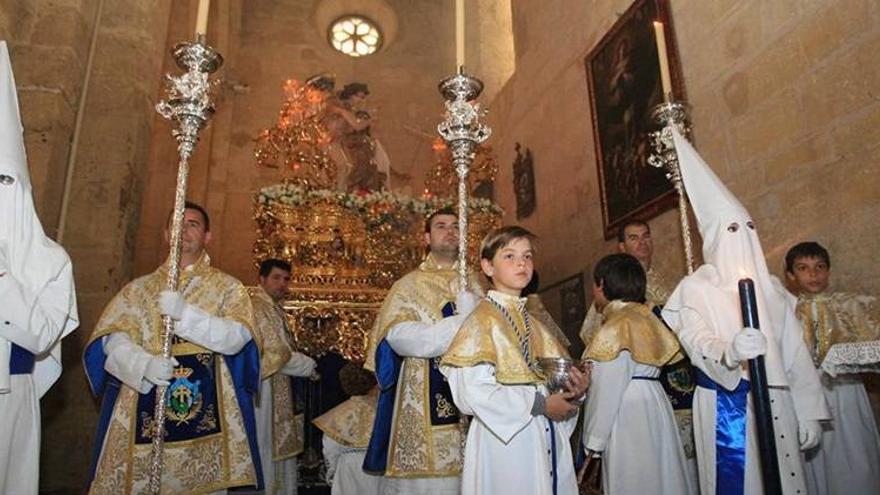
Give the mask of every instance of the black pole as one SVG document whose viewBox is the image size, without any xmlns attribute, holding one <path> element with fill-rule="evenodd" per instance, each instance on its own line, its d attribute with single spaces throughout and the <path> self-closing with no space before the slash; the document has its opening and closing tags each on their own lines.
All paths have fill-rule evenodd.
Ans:
<svg viewBox="0 0 880 495">
<path fill-rule="evenodd" d="M 764 359 L 762 355 L 748 361 L 750 380 L 750 387 L 755 415 L 755 421 L 760 458 L 760 462 L 764 491 L 768 495 L 781 495 L 782 491 L 773 424 Z M 739 279 L 738 285 L 743 326 L 760 329 L 754 285 L 750 278 Z"/>
</svg>

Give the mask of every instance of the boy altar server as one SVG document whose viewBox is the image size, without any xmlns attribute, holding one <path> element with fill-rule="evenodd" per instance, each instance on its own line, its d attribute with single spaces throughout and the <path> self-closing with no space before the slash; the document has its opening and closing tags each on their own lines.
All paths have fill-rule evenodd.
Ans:
<svg viewBox="0 0 880 495">
<path fill-rule="evenodd" d="M 441 371 L 448 378 L 455 405 L 464 413 L 474 416 L 466 439 L 461 491 L 463 495 L 521 493 L 536 495 L 577 494 L 577 489 L 569 439 L 575 427 L 578 404 L 588 385 L 588 378 L 574 367 L 566 392 L 549 394 L 543 384 L 537 366 L 537 358 L 568 357 L 565 349 L 538 321 L 531 318 L 524 308 L 526 301 L 520 294 L 530 281 L 533 271 L 532 233 L 518 226 L 500 228 L 488 235 L 481 245 L 481 266 L 493 287 L 465 321 L 441 361 Z"/>
<path fill-rule="evenodd" d="M 672 407 L 660 381 L 661 367 L 682 359 L 679 343 L 671 331 L 659 320 L 645 303 L 646 277 L 643 267 L 635 257 L 623 253 L 606 256 L 594 268 L 594 301 L 602 316 L 603 323 L 595 333 L 584 356 L 592 365 L 591 387 L 586 405 L 583 443 L 589 454 L 602 453 L 602 481 L 605 495 L 644 493 L 689 494 L 693 492 L 686 471 L 686 460 Z"/>
<path fill-rule="evenodd" d="M 833 421 L 823 425 L 821 444 L 815 449 L 805 452 L 806 472 L 810 493 L 818 495 L 844 493 L 851 495 L 880 494 L 880 437 L 865 387 L 857 372 L 861 370 L 877 371 L 880 366 L 876 361 L 880 351 L 880 325 L 874 319 L 874 297 L 828 290 L 831 263 L 828 251 L 816 242 L 802 242 L 788 251 L 785 261 L 786 277 L 798 294 L 797 312 L 803 327 L 803 337 L 820 377 L 824 394 L 832 411 Z"/>
</svg>

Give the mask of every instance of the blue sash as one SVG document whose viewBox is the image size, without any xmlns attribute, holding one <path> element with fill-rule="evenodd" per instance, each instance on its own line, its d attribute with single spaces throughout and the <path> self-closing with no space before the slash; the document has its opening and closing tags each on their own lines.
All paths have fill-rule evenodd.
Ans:
<svg viewBox="0 0 880 495">
<path fill-rule="evenodd" d="M 372 432 L 363 464 L 364 471 L 372 473 L 384 474 L 387 468 L 388 452 L 391 438 L 396 389 L 403 358 L 394 351 L 384 338 L 377 346 L 375 357 L 375 373 L 380 391 L 377 403 L 377 409 Z M 439 370 L 436 359 L 431 359 L 430 363 L 429 378 L 429 396 L 431 425 L 453 424 L 459 422 L 459 414 L 454 405 L 449 385 Z M 449 302 L 442 309 L 443 318 L 455 315 L 455 305 Z"/>
<path fill-rule="evenodd" d="M 701 370 L 697 369 L 697 386 L 716 391 L 716 495 L 742 495 L 744 491 L 745 461 L 746 457 L 747 405 L 749 386 L 749 380 L 741 380 L 738 385 L 732 392 L 717 384 Z"/>
<path fill-rule="evenodd" d="M 29 374 L 33 372 L 35 364 L 35 358 L 34 354 L 19 346 L 13 343 L 11 344 L 10 363 L 10 375 L 23 374 Z"/>
</svg>

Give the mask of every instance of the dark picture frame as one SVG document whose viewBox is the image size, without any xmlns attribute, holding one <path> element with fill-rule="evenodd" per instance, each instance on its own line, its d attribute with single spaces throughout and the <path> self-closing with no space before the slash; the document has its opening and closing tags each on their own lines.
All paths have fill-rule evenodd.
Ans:
<svg viewBox="0 0 880 495">
<path fill-rule="evenodd" d="M 536 205 L 536 192 L 533 161 L 533 156 L 531 150 L 527 147 L 516 141 L 515 146 L 516 157 L 513 166 L 514 189 L 516 201 L 516 212 L 517 220 L 521 220 L 528 217 L 534 212 Z"/>
<path fill-rule="evenodd" d="M 584 59 L 588 86 L 601 199 L 605 240 L 613 238 L 622 223 L 635 219 L 646 221 L 673 207 L 678 200 L 672 184 L 665 176 L 665 171 L 651 166 L 646 162 L 651 150 L 648 133 L 656 128 L 650 118 L 652 109 L 662 102 L 662 88 L 653 21 L 659 21 L 664 23 L 673 92 L 676 99 L 685 100 L 683 81 L 667 0 L 636 0 Z"/>
</svg>

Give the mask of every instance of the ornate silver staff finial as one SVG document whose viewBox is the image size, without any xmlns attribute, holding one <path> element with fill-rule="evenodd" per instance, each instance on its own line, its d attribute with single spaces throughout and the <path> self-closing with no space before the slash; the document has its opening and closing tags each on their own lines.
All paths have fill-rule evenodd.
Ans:
<svg viewBox="0 0 880 495">
<path fill-rule="evenodd" d="M 468 206 L 467 176 L 475 154 L 476 147 L 491 135 L 491 128 L 479 122 L 479 118 L 485 114 L 478 103 L 471 103 L 479 96 L 483 89 L 483 84 L 479 79 L 466 75 L 460 69 L 459 73 L 440 82 L 439 89 L 445 100 L 446 109 L 445 120 L 438 125 L 437 131 L 448 144 L 459 180 L 458 191 L 459 258 L 459 286 L 461 291 L 467 289 L 467 240 Z"/>
<path fill-rule="evenodd" d="M 171 232 L 168 276 L 166 280 L 166 289 L 178 291 L 180 272 L 181 236 L 190 159 L 198 141 L 198 134 L 215 112 L 210 96 L 211 82 L 208 77 L 223 64 L 223 57 L 212 48 L 206 45 L 201 35 L 198 41 L 179 43 L 171 50 L 178 66 L 187 72 L 178 76 L 166 75 L 168 84 L 167 99 L 156 105 L 156 111 L 175 124 L 172 134 L 178 142 L 179 161 Z M 153 447 L 150 469 L 149 490 L 151 494 L 160 494 L 162 472 L 165 425 L 166 394 L 167 386 L 157 386 L 154 414 Z M 175 322 L 169 316 L 163 316 L 164 329 L 162 343 L 162 356 L 167 359 L 171 357 L 171 345 Z"/>
<path fill-rule="evenodd" d="M 688 104 L 681 102 L 665 102 L 655 107 L 652 113 L 652 119 L 662 128 L 649 134 L 655 151 L 648 158 L 648 164 L 658 168 L 665 168 L 667 178 L 671 180 L 679 197 L 678 207 L 686 260 L 687 274 L 693 273 L 694 267 L 694 260 L 693 249 L 687 213 L 687 200 L 681 177 L 677 153 L 674 144 L 672 132 L 674 128 L 683 136 L 690 138 L 691 127 L 688 115 Z"/>
</svg>

